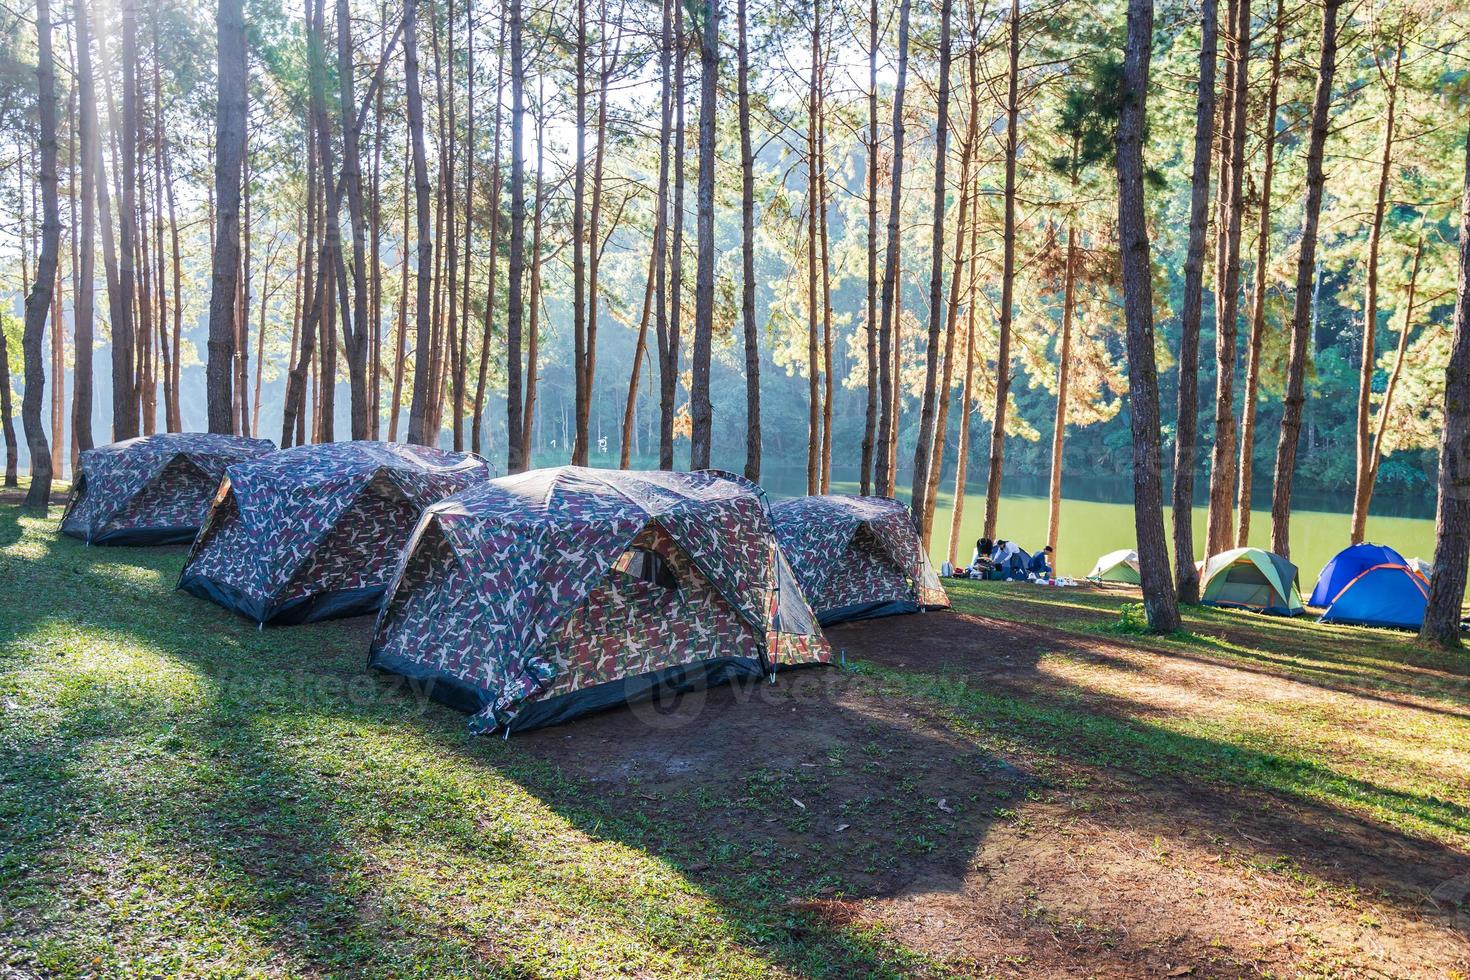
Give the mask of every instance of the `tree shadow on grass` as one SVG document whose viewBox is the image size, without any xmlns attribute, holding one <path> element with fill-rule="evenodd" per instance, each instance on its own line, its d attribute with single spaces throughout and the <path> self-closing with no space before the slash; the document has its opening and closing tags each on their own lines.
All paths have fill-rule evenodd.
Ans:
<svg viewBox="0 0 1470 980">
<path fill-rule="evenodd" d="M 841 677 L 834 670 L 792 674 L 777 684 L 715 689 L 652 721 L 624 709 L 572 726 L 500 740 L 468 738 L 462 714 L 418 702 L 406 688 L 370 680 L 363 670 L 366 620 L 260 632 L 221 610 L 157 587 L 170 571 L 166 555 L 142 563 L 157 576 L 118 580 L 114 563 L 78 564 L 63 594 L 44 580 L 73 563 L 64 545 L 28 567 L 37 573 L 0 646 L 0 681 L 36 671 L 62 694 L 8 734 L 28 746 L 0 789 L 4 812 L 24 824 L 0 886 L 21 897 L 38 939 L 91 889 L 110 895 L 137 889 L 150 898 L 95 904 L 93 913 L 122 969 L 157 949 L 197 950 L 226 937 L 268 961 L 323 970 L 374 971 L 457 963 L 516 973 L 546 954 L 544 930 L 563 931 L 572 962 L 579 933 L 611 945 L 608 962 L 676 958 L 709 968 L 713 949 L 732 945 L 738 960 L 805 975 L 904 975 L 921 965 L 913 951 L 804 912 L 802 902 L 826 896 L 872 895 L 962 881 L 997 801 L 1024 791 L 1029 776 L 940 731 L 917 729 L 898 711 L 833 705 L 834 692 L 811 682 Z M 132 678 L 114 673 L 136 645 L 150 663 Z M 505 935 L 506 922 L 539 920 L 520 944 Z M 5 576 L 27 579 L 24 563 L 10 562 Z M 628 881 L 664 877 L 640 890 Z"/>
</svg>

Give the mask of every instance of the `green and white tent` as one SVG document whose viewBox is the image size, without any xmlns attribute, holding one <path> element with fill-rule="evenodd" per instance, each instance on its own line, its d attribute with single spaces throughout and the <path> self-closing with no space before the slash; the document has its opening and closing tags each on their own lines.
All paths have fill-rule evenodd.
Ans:
<svg viewBox="0 0 1470 980">
<path fill-rule="evenodd" d="M 1278 615 L 1293 616 L 1301 614 L 1304 609 L 1299 592 L 1297 567 L 1286 559 L 1258 548 L 1237 548 L 1211 556 L 1201 569 L 1201 602 L 1206 605 L 1245 609 Z"/>
<path fill-rule="evenodd" d="M 1137 551 L 1129 549 L 1121 549 L 1104 555 L 1100 557 L 1087 577 L 1088 580 L 1140 584 L 1139 560 Z"/>
</svg>

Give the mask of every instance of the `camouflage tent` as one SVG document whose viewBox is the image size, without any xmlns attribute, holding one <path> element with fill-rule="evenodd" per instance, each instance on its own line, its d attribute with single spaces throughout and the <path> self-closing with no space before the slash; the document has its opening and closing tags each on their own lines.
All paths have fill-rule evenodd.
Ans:
<svg viewBox="0 0 1470 980">
<path fill-rule="evenodd" d="M 429 695 L 473 713 L 471 728 L 477 732 L 547 725 L 667 689 L 692 689 L 799 664 L 830 663 L 831 653 L 773 537 L 757 487 L 737 477 L 715 472 L 635 472 L 562 467 L 493 480 L 447 499 L 425 511 L 383 605 L 369 659 L 377 667 L 430 682 Z"/>
<path fill-rule="evenodd" d="M 361 441 L 301 446 L 230 467 L 182 571 L 178 587 L 234 610 L 260 623 L 298 623 L 376 611 L 402 549 L 425 506 L 489 477 L 486 463 L 476 456 L 417 446 Z"/>
<path fill-rule="evenodd" d="M 949 600 L 920 542 L 907 506 L 891 498 L 834 495 L 802 497 L 779 501 L 771 507 L 771 517 L 777 537 L 822 625 L 950 606 Z"/>
<path fill-rule="evenodd" d="M 177 544 L 192 541 L 204 519 L 227 465 L 274 452 L 271 441 L 204 433 L 166 433 L 135 438 L 83 451 L 60 527 L 63 532 L 92 544 L 139 545 Z"/>
</svg>

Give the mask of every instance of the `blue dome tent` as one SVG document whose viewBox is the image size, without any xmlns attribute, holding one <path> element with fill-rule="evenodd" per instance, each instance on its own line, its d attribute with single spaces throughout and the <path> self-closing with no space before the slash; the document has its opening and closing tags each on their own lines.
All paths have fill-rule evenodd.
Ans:
<svg viewBox="0 0 1470 980">
<path fill-rule="evenodd" d="M 1324 609 L 1321 622 L 1416 629 L 1422 624 L 1428 597 L 1428 583 L 1424 576 L 1391 547 L 1360 543 L 1345 549 L 1328 562 L 1320 574 L 1309 603 Z"/>
</svg>

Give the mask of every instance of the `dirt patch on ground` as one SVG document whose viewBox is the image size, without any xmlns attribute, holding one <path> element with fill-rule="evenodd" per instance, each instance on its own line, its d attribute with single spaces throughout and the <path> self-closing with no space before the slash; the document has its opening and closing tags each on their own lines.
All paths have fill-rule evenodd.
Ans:
<svg viewBox="0 0 1470 980">
<path fill-rule="evenodd" d="M 842 927 L 878 926 L 900 943 L 938 958 L 949 971 L 1016 975 L 1221 976 L 1315 972 L 1336 975 L 1451 976 L 1470 967 L 1470 858 L 1460 850 L 1408 836 L 1348 812 L 1180 775 L 1151 779 L 1043 751 L 991 752 L 957 731 L 929 701 L 880 691 L 879 685 L 846 671 L 823 669 L 784 674 L 775 685 L 750 683 L 605 713 L 572 726 L 516 736 L 530 751 L 617 809 L 646 815 L 651 825 L 686 827 L 682 837 L 639 840 L 714 893 L 722 877 L 779 867 L 791 895 L 794 929 L 818 920 Z M 1154 653 L 1047 627 L 952 613 L 934 613 L 837 627 L 828 636 L 849 658 L 1041 701 L 1071 697 L 1036 666 L 1050 652 L 1119 661 Z M 1210 690 L 1210 666 L 1189 664 L 1175 682 Z M 1115 708 L 1104 694 L 1088 694 L 1087 709 L 1105 714 Z"/>
</svg>

